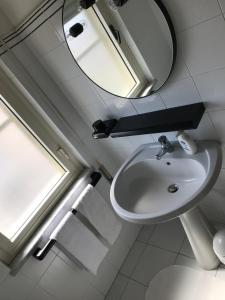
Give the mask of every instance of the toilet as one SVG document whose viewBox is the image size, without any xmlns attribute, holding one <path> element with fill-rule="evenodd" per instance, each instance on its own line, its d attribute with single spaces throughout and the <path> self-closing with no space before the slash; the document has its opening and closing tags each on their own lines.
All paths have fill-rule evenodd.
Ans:
<svg viewBox="0 0 225 300">
<path fill-rule="evenodd" d="M 150 283 L 149 287 L 146 293 L 146 300 L 225 300 L 225 282 L 211 275 L 204 271 L 191 269 L 187 267 L 174 265 L 169 267 L 168 267 L 157 274 Z"/>
</svg>

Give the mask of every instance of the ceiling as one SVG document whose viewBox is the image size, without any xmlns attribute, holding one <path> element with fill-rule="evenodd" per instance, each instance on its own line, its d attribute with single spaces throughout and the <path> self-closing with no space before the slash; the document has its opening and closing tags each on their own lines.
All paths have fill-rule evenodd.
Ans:
<svg viewBox="0 0 225 300">
<path fill-rule="evenodd" d="M 8 33 L 5 31 L 9 31 L 13 26 L 14 28 L 21 24 L 26 18 L 28 16 L 42 3 L 47 1 L 45 0 L 1 0 L 0 3 L 0 25 L 1 31 L 0 29 L 0 34 L 4 34 Z"/>
</svg>

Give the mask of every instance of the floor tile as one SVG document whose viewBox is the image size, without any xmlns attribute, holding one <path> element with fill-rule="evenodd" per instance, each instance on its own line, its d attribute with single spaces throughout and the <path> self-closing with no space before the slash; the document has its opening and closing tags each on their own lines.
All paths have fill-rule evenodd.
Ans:
<svg viewBox="0 0 225 300">
<path fill-rule="evenodd" d="M 154 247 L 150 246 L 147 246 L 136 267 L 132 275 L 132 278 L 137 281 L 147 286 L 152 278 L 160 271 L 168 266 L 173 264 L 174 263 L 176 258 L 176 254 L 171 252 Z"/>
<path fill-rule="evenodd" d="M 225 266 L 223 265 L 221 265 L 218 269 L 216 275 L 216 277 L 220 279 L 225 281 Z"/>
<path fill-rule="evenodd" d="M 129 276 L 131 275 L 138 261 L 143 253 L 145 248 L 146 248 L 146 244 L 142 243 L 137 241 L 138 242 L 135 242 L 129 253 L 122 266 L 120 270 L 121 273 L 126 275 Z"/>
<path fill-rule="evenodd" d="M 106 300 L 116 300 L 120 299 L 120 298 L 126 287 L 128 283 L 129 279 L 126 277 L 120 274 L 119 274 L 112 285 L 105 299 Z"/>
<path fill-rule="evenodd" d="M 178 255 L 176 259 L 176 260 L 175 264 L 178 265 L 186 266 L 187 267 L 202 271 L 203 272 L 208 274 L 209 275 L 215 276 L 217 271 L 218 270 L 214 270 L 208 271 L 204 270 L 200 267 L 195 259 L 185 256 L 181 255 L 180 255 Z"/>
<path fill-rule="evenodd" d="M 148 242 L 152 235 L 156 227 L 156 225 L 145 225 L 147 226 L 143 226 L 137 238 L 137 240 L 144 243 L 148 243 Z"/>
<path fill-rule="evenodd" d="M 186 237 L 183 243 L 182 247 L 180 251 L 180 253 L 185 255 L 191 258 L 195 259 L 195 257 L 192 249 L 190 243 Z"/>
<path fill-rule="evenodd" d="M 121 298 L 121 300 L 145 300 L 145 294 L 147 289 L 148 288 L 132 280 L 130 280 Z"/>
<path fill-rule="evenodd" d="M 158 224 L 151 237 L 149 241 L 149 244 L 168 250 L 176 252 L 180 252 L 179 251 L 182 245 L 185 235 L 184 231 L 179 219 L 176 219 L 165 223 L 159 224 Z"/>
</svg>

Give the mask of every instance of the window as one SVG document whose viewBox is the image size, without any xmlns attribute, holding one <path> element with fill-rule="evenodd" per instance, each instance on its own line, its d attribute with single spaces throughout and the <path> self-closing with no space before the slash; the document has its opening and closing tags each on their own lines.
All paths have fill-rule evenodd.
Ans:
<svg viewBox="0 0 225 300">
<path fill-rule="evenodd" d="M 82 166 L 78 160 L 67 153 L 59 139 L 43 119 L 26 101 L 27 100 L 14 85 L 14 91 L 10 89 L 9 81 L 4 87 L 1 81 L 0 88 L 0 260 L 9 263 L 40 223 L 46 215 L 57 202 L 62 194 L 65 190 L 82 170 Z"/>
</svg>

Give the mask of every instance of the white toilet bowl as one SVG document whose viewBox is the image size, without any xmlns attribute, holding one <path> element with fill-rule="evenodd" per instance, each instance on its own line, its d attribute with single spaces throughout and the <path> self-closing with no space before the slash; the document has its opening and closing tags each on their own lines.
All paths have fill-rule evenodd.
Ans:
<svg viewBox="0 0 225 300">
<path fill-rule="evenodd" d="M 157 274 L 151 282 L 149 287 L 146 293 L 146 300 L 225 300 L 225 281 L 216 278 L 216 277 L 208 275 L 206 271 L 199 271 L 185 267 L 181 266 L 170 266 Z"/>
</svg>

